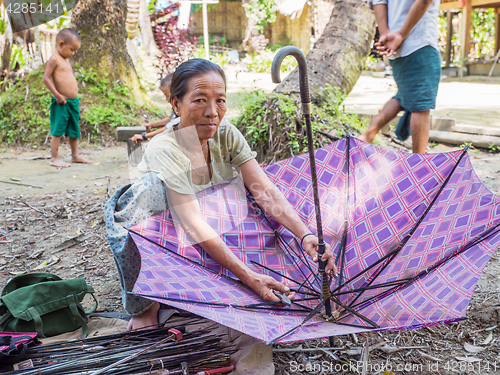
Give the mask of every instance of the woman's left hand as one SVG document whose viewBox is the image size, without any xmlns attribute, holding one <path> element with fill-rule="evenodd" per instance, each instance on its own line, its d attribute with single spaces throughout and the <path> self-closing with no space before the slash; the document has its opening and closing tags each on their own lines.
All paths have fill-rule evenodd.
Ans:
<svg viewBox="0 0 500 375">
<path fill-rule="evenodd" d="M 305 237 L 302 244 L 307 254 L 309 254 L 314 262 L 318 262 L 318 239 L 315 235 L 310 235 Z M 325 252 L 321 259 L 327 262 L 325 269 L 325 272 L 332 277 L 333 276 L 337 277 L 337 267 L 335 266 L 334 259 L 331 248 L 329 244 L 325 244 Z"/>
</svg>

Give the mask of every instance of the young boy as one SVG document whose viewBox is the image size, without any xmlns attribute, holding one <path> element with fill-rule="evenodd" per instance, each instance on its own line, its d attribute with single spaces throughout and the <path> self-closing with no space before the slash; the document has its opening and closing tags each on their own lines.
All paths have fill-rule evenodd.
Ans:
<svg viewBox="0 0 500 375">
<path fill-rule="evenodd" d="M 50 108 L 51 153 L 51 160 L 50 165 L 55 167 L 62 168 L 70 167 L 71 164 L 63 162 L 59 157 L 58 150 L 61 136 L 65 134 L 69 137 L 69 143 L 71 148 L 72 158 L 71 163 L 80 163 L 89 164 L 92 162 L 82 158 L 79 154 L 78 149 L 78 139 L 80 135 L 79 121 L 80 117 L 79 111 L 78 86 L 71 66 L 68 60 L 80 47 L 81 43 L 81 39 L 78 33 L 74 30 L 66 28 L 60 31 L 56 37 L 56 50 L 50 58 L 47 63 L 43 78 L 43 82 L 54 96 Z"/>
<path fill-rule="evenodd" d="M 136 134 L 132 137 L 130 139 L 135 146 L 138 140 L 146 140 L 151 138 L 158 134 L 162 133 L 166 129 L 166 125 L 174 119 L 175 115 L 172 110 L 171 116 L 165 118 L 154 122 L 140 124 L 147 130 L 141 134 Z M 167 102 L 170 103 L 170 84 L 172 79 L 173 73 L 170 73 L 162 79 L 160 83 L 160 89 L 165 96 Z M 150 132 L 152 128 L 158 128 L 157 130 Z"/>
</svg>

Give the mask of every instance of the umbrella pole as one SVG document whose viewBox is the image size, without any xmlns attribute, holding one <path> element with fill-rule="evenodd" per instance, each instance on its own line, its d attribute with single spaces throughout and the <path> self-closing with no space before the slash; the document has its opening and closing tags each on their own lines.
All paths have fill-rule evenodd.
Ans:
<svg viewBox="0 0 500 375">
<path fill-rule="evenodd" d="M 272 79 L 274 83 L 280 83 L 280 69 L 282 61 L 286 56 L 291 55 L 297 60 L 299 68 L 299 83 L 301 99 L 306 128 L 312 182 L 317 226 L 318 250 L 318 255 L 319 261 L 318 270 L 322 275 L 322 299 L 325 300 L 325 308 L 327 316 L 332 316 L 330 297 L 331 295 L 329 278 L 325 271 L 326 262 L 321 260 L 326 248 L 323 237 L 319 196 L 314 149 L 314 143 L 311 119 L 311 103 L 307 72 L 307 66 L 305 57 L 301 50 L 294 46 L 287 46 L 280 49 L 275 56 L 271 69 Z"/>
</svg>

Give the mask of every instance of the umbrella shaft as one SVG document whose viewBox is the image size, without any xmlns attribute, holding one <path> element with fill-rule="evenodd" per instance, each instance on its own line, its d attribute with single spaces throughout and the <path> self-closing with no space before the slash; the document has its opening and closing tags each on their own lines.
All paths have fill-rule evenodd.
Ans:
<svg viewBox="0 0 500 375">
<path fill-rule="evenodd" d="M 313 185 L 313 192 L 317 225 L 317 231 L 318 243 L 321 244 L 323 243 L 323 235 L 321 217 L 319 196 L 318 189 L 317 176 L 315 158 L 314 149 L 314 145 L 312 129 L 310 114 L 304 114 L 306 126 L 307 139 L 308 143 L 308 150 L 310 159 L 311 177 Z"/>
</svg>

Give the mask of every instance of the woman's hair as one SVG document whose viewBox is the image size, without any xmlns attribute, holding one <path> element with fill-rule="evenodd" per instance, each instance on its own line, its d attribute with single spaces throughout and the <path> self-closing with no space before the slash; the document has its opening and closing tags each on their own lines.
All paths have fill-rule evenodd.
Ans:
<svg viewBox="0 0 500 375">
<path fill-rule="evenodd" d="M 196 77 L 212 72 L 219 73 L 224 82 L 224 86 L 226 87 L 226 78 L 224 72 L 221 67 L 207 60 L 199 58 L 195 58 L 186 61 L 179 65 L 174 72 L 170 86 L 171 98 L 175 96 L 181 101 L 188 90 L 190 79 Z"/>
</svg>

